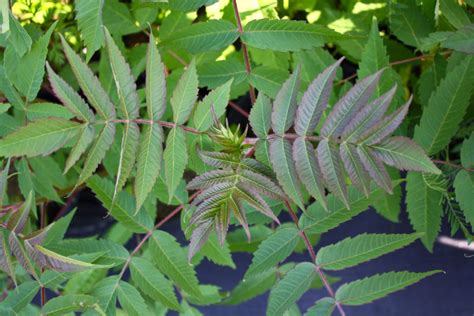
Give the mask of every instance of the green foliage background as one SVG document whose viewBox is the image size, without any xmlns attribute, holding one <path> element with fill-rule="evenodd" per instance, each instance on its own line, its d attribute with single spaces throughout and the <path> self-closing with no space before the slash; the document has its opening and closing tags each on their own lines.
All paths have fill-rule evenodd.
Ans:
<svg viewBox="0 0 474 316">
<path fill-rule="evenodd" d="M 296 301 L 310 288 L 326 287 L 328 297 L 318 298 L 305 315 L 344 314 L 344 305 L 364 305 L 439 272 L 392 271 L 343 284 L 329 273 L 361 264 L 420 240 L 432 252 L 443 218 L 449 221 L 453 234 L 471 240 L 474 221 L 474 142 L 473 129 L 474 47 L 473 0 L 438 0 L 290 1 L 276 0 L 177 0 L 149 1 L 87 0 L 63 1 L 18 0 L 1 2 L 0 119 L 0 253 L 1 315 L 39 314 L 60 315 L 80 311 L 87 315 L 164 315 L 171 309 L 186 315 L 200 315 L 199 306 L 214 304 L 239 304 L 270 290 L 267 315 L 300 315 Z M 362 234 L 322 248 L 316 245 L 320 236 L 373 206 L 379 214 L 391 222 L 398 222 L 401 202 L 406 202 L 413 234 Z M 116 221 L 103 236 L 80 239 L 63 238 L 76 210 L 63 216 L 76 194 L 88 187 Z M 215 285 L 200 283 L 195 268 L 204 258 L 235 270 L 232 253 L 252 252 L 253 260 L 243 280 L 228 294 Z M 181 225 L 190 245 L 182 245 L 159 227 L 174 216 L 181 216 Z M 59 295 L 38 307 L 30 304 L 34 297 L 47 288 Z M 294 251 L 309 251 L 308 262 L 297 263 L 286 260 Z M 231 110 L 242 116 L 243 127 L 223 124 Z M 135 235 L 142 241 L 130 252 L 124 246 Z M 279 223 L 280 212 L 289 212 L 294 222 Z M 406 200 L 402 201 L 402 187 L 406 188 Z"/>
</svg>

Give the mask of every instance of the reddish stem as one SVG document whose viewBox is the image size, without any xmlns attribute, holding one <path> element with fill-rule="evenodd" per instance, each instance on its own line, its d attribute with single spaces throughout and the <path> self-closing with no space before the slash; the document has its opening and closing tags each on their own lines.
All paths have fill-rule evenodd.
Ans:
<svg viewBox="0 0 474 316">
<path fill-rule="evenodd" d="M 452 163 L 448 161 L 438 160 L 433 159 L 432 162 L 436 164 L 440 164 L 449 166 L 453 168 L 460 169 L 462 169 L 470 172 L 474 172 L 474 169 L 472 168 L 465 167 L 461 165 Z"/>
<path fill-rule="evenodd" d="M 235 110 L 241 114 L 245 117 L 247 118 L 249 117 L 249 113 L 244 110 L 245 109 L 240 108 L 238 104 L 234 103 L 233 101 L 229 101 L 229 105 Z"/>
<path fill-rule="evenodd" d="M 247 74 L 250 75 L 251 73 L 251 67 L 249 55 L 247 47 L 245 43 L 241 40 L 241 45 L 244 59 L 245 67 Z M 236 20 L 238 28 L 240 35 L 243 35 L 243 29 L 239 12 L 237 2 L 237 0 L 232 0 L 232 3 Z M 254 88 L 250 83 L 250 88 L 249 92 L 252 105 L 254 104 L 256 100 L 256 96 Z"/>
<path fill-rule="evenodd" d="M 300 232 L 300 235 L 302 238 L 310 255 L 311 259 L 314 264 L 316 263 L 316 255 L 309 239 L 304 230 L 301 230 L 299 226 L 299 221 L 297 216 L 290 204 L 288 200 L 285 200 L 285 204 L 293 221 Z M 316 264 L 315 270 L 319 275 L 326 289 L 329 294 L 335 301 L 335 304 L 341 316 L 345 316 L 345 313 L 343 309 L 341 304 L 335 300 L 335 293 L 332 288 L 326 277 L 320 268 Z"/>
</svg>

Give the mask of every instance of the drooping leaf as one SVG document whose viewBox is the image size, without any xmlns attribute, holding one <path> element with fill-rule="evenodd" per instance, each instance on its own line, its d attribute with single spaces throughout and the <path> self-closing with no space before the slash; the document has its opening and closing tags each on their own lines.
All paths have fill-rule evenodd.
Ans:
<svg viewBox="0 0 474 316">
<path fill-rule="evenodd" d="M 380 298 L 384 297 L 389 294 L 395 292 L 415 283 L 427 277 L 442 272 L 439 270 L 434 270 L 429 272 L 417 273 L 405 271 L 397 272 L 391 272 L 379 274 L 342 285 L 337 291 L 335 297 L 337 301 L 344 305 L 360 305 L 368 303 Z"/>
<path fill-rule="evenodd" d="M 20 57 L 17 53 L 13 46 L 8 46 L 5 51 L 4 60 L 4 65 L 8 78 L 21 93 L 25 96 L 27 101 L 33 101 L 36 97 L 40 89 L 45 71 L 44 66 L 48 50 L 48 46 L 51 35 L 57 23 L 53 23 L 44 35 L 43 35 L 32 45 L 31 50 L 24 55 Z"/>
<path fill-rule="evenodd" d="M 101 27 L 103 23 L 102 18 L 102 12 L 104 4 L 104 0 L 79 0 L 75 2 L 76 19 L 78 27 L 81 33 L 82 38 L 87 49 L 87 54 L 86 61 L 90 60 L 93 54 L 103 46 L 104 39 Z"/>
<path fill-rule="evenodd" d="M 244 28 L 244 32 L 241 38 L 244 43 L 250 46 L 263 49 L 267 49 L 281 51 L 298 51 L 304 49 L 308 49 L 323 46 L 326 37 L 339 37 L 339 34 L 321 25 L 314 24 L 310 24 L 300 21 L 260 19 L 262 20 L 254 20 L 246 24 Z"/>
<path fill-rule="evenodd" d="M 160 120 L 166 109 L 166 90 L 165 69 L 158 50 L 152 33 L 150 36 L 147 53 L 146 66 L 146 87 L 145 87 L 148 118 L 154 120 Z"/>
<path fill-rule="evenodd" d="M 299 238 L 298 230 L 293 226 L 290 227 L 280 228 L 273 234 L 263 241 L 258 247 L 253 256 L 251 265 L 249 267 L 245 275 L 245 278 L 249 278 L 265 271 L 275 266 L 280 262 L 287 258 L 293 251 Z"/>
<path fill-rule="evenodd" d="M 407 176 L 407 195 L 406 199 L 407 203 L 407 210 L 410 221 L 415 231 L 422 233 L 425 235 L 421 239 L 428 250 L 432 251 L 433 245 L 441 226 L 442 206 L 441 204 L 443 196 L 442 192 L 436 190 L 428 186 L 423 178 L 422 174 L 413 172 L 409 172 Z"/>
<path fill-rule="evenodd" d="M 324 176 L 325 182 L 330 190 L 341 199 L 348 209 L 350 209 L 350 205 L 348 201 L 347 193 L 347 189 L 345 183 L 343 171 L 343 167 L 340 160 L 338 156 L 338 152 L 336 144 L 331 142 L 327 139 L 323 139 L 318 145 L 317 150 L 317 156 L 320 168 Z"/>
<path fill-rule="evenodd" d="M 198 79 L 196 71 L 195 61 L 193 59 L 181 77 L 175 89 L 171 98 L 171 104 L 173 111 L 173 119 L 176 124 L 182 124 L 186 122 L 191 112 L 195 102 L 197 98 L 198 90 Z"/>
<path fill-rule="evenodd" d="M 153 260 L 159 270 L 167 276 L 178 286 L 187 293 L 194 296 L 199 297 L 201 294 L 193 267 L 189 264 L 184 251 L 174 237 L 163 231 L 155 231 L 150 240 L 150 250 L 153 256 Z"/>
<path fill-rule="evenodd" d="M 216 50 L 220 50 L 230 45 L 237 39 L 239 34 L 236 26 L 229 22 L 224 20 L 210 20 L 206 22 L 195 23 L 174 33 L 172 37 L 167 38 L 163 41 L 163 45 L 184 49 L 192 54 L 196 54 L 208 51 Z"/>
<path fill-rule="evenodd" d="M 108 96 L 98 79 L 91 70 L 72 49 L 64 38 L 61 36 L 62 45 L 66 56 L 79 85 L 92 106 L 103 120 L 110 120 L 115 118 L 115 109 Z"/>
<path fill-rule="evenodd" d="M 347 125 L 352 119 L 368 101 L 378 83 L 383 71 L 382 69 L 376 73 L 360 81 L 343 96 L 334 106 L 331 112 L 328 116 L 321 130 L 321 135 L 325 137 L 336 137 L 340 136 Z"/>
<path fill-rule="evenodd" d="M 95 171 L 105 156 L 106 152 L 110 149 L 114 139 L 116 129 L 114 123 L 109 123 L 104 125 L 96 139 L 89 150 L 83 166 L 83 168 L 79 177 L 77 185 L 84 183 Z"/>
<path fill-rule="evenodd" d="M 114 193 L 114 186 L 110 181 L 97 175 L 93 175 L 87 182 L 88 187 L 94 192 L 96 196 L 108 210 L 113 217 L 128 229 L 133 232 L 140 233 L 148 232 L 153 226 L 153 222 L 150 216 L 147 212 L 142 211 L 135 214 L 136 207 L 133 197 L 127 192 L 118 192 L 114 202 L 112 204 Z"/>
<path fill-rule="evenodd" d="M 414 140 L 422 146 L 426 151 L 430 155 L 436 154 L 447 145 L 458 129 L 459 124 L 462 120 L 469 105 L 469 101 L 471 97 L 471 92 L 474 87 L 474 58 L 471 56 L 466 56 L 463 61 L 450 71 L 446 75 L 430 98 L 427 106 L 424 110 L 419 125 L 415 127 Z"/>
<path fill-rule="evenodd" d="M 34 248 L 42 254 L 46 263 L 46 266 L 56 271 L 63 272 L 69 272 L 80 271 L 85 269 L 96 268 L 103 268 L 104 266 L 97 265 L 74 259 L 63 256 L 45 248 L 40 245 L 35 245 Z"/>
<path fill-rule="evenodd" d="M 260 138 L 262 139 L 266 138 L 271 127 L 271 118 L 272 108 L 270 99 L 263 93 L 259 93 L 257 99 L 250 112 L 249 118 L 249 122 L 252 127 L 252 131 Z"/>
<path fill-rule="evenodd" d="M 293 123 L 295 114 L 297 109 L 297 95 L 299 90 L 300 82 L 300 67 L 297 67 L 293 74 L 287 79 L 279 91 L 275 99 L 273 104 L 272 119 L 272 129 L 274 133 L 278 135 L 282 135 L 290 128 Z"/>
<path fill-rule="evenodd" d="M 183 131 L 179 128 L 173 128 L 169 133 L 166 142 L 166 146 L 163 155 L 164 160 L 165 176 L 166 178 L 169 196 L 172 197 L 175 191 L 178 186 L 179 182 L 182 178 L 187 163 L 188 157 L 185 140 L 185 136 Z"/>
<path fill-rule="evenodd" d="M 305 93 L 304 93 L 296 114 L 295 125 L 295 130 L 298 135 L 302 136 L 307 135 L 311 135 L 314 131 L 320 120 L 322 113 L 327 107 L 337 69 L 343 60 L 341 57 L 336 63 L 327 68 L 312 81 Z"/>
<path fill-rule="evenodd" d="M 339 270 L 358 265 L 361 263 L 368 261 L 406 246 L 413 242 L 421 236 L 421 234 L 362 234 L 352 238 L 349 237 L 337 243 L 321 248 L 317 254 L 316 264 L 325 270 Z"/>
<path fill-rule="evenodd" d="M 88 295 L 80 294 L 68 294 L 70 295 L 59 296 L 51 299 L 46 302 L 42 309 L 42 314 L 50 316 L 57 315 L 62 315 L 73 312 L 82 312 L 89 308 L 93 308 L 97 303 L 97 299 L 92 296 Z"/>
<path fill-rule="evenodd" d="M 79 123 L 58 118 L 50 118 L 46 119 L 40 119 L 20 128 L 14 132 L 8 135 L 0 140 L 0 156 L 11 157 L 25 156 L 30 157 L 49 154 L 59 149 L 79 132 L 81 126 Z"/>
<path fill-rule="evenodd" d="M 276 173 L 278 181 L 281 185 L 286 193 L 300 208 L 304 209 L 301 193 L 301 186 L 296 171 L 291 150 L 291 143 L 283 138 L 279 137 L 272 140 L 270 144 L 270 155 L 273 168 Z"/>
<path fill-rule="evenodd" d="M 305 186 L 307 190 L 316 200 L 320 202 L 323 207 L 327 208 L 322 174 L 317 161 L 315 150 L 311 143 L 302 137 L 298 137 L 293 144 L 293 158 L 295 162 L 296 170 L 301 181 Z"/>
<path fill-rule="evenodd" d="M 143 298 L 139 292 L 135 287 L 128 283 L 124 281 L 119 281 L 117 289 L 117 294 L 120 304 L 127 313 L 127 315 L 134 316 L 138 316 L 149 315 L 149 310 Z"/>
<path fill-rule="evenodd" d="M 61 101 L 67 109 L 68 109 L 78 118 L 86 122 L 93 122 L 95 119 L 94 115 L 87 104 L 77 92 L 73 90 L 71 86 L 66 83 L 62 78 L 57 75 L 48 63 L 46 65 L 51 85 L 55 94 Z"/>
<path fill-rule="evenodd" d="M 146 124 L 143 129 L 137 156 L 137 169 L 134 188 L 137 201 L 136 210 L 140 209 L 148 195 L 151 191 L 160 173 L 163 153 L 162 144 L 164 137 L 162 128 L 157 124 Z"/>
<path fill-rule="evenodd" d="M 277 316 L 284 315 L 285 311 L 291 307 L 310 287 L 313 280 L 316 276 L 315 265 L 308 262 L 304 262 L 298 264 L 283 277 L 270 292 L 269 301 L 266 314 L 268 316 Z"/>
<path fill-rule="evenodd" d="M 345 168 L 350 178 L 352 183 L 359 191 L 363 193 L 368 197 L 370 190 L 370 184 L 371 180 L 370 177 L 361 161 L 356 148 L 353 144 L 349 144 L 344 142 L 340 146 L 340 155 L 343 162 Z"/>
</svg>

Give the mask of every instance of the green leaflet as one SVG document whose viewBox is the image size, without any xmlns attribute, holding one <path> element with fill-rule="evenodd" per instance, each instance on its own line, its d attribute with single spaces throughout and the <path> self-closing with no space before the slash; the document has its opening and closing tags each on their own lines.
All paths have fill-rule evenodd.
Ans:
<svg viewBox="0 0 474 316">
<path fill-rule="evenodd" d="M 104 2 L 103 15 L 103 23 L 107 28 L 110 32 L 116 36 L 120 36 L 135 33 L 141 30 L 137 25 L 135 20 L 132 16 L 130 11 L 127 5 L 123 3 L 118 0 L 108 0 Z"/>
<path fill-rule="evenodd" d="M 160 172 L 161 168 L 163 152 L 162 144 L 164 137 L 162 128 L 157 124 L 148 124 L 143 127 L 139 148 L 137 155 L 137 162 L 136 167 L 137 169 L 134 186 L 137 203 L 136 206 L 136 213 L 140 209 L 155 184 Z"/>
<path fill-rule="evenodd" d="M 103 46 L 104 38 L 101 26 L 103 23 L 102 16 L 102 12 L 104 4 L 104 0 L 79 0 L 75 2 L 76 19 L 78 27 L 85 45 L 87 48 L 87 53 L 86 60 L 89 61 L 95 52 Z"/>
<path fill-rule="evenodd" d="M 250 112 L 249 118 L 249 122 L 252 127 L 253 132 L 261 139 L 265 139 L 271 127 L 271 119 L 272 107 L 270 99 L 262 93 L 259 93 L 257 99 Z"/>
<path fill-rule="evenodd" d="M 25 103 L 18 92 L 13 86 L 9 80 L 6 75 L 6 71 L 2 64 L 1 66 L 0 64 L 0 89 L 7 98 L 10 103 L 16 108 L 20 110 L 24 110 L 26 106 L 25 107 Z"/>
<path fill-rule="evenodd" d="M 414 140 L 422 146 L 427 152 L 430 155 L 436 154 L 446 146 L 455 134 L 466 112 L 474 85 L 474 58 L 471 56 L 466 56 L 463 61 L 450 71 L 446 75 L 430 98 L 427 106 L 423 112 L 419 125 L 415 127 Z"/>
<path fill-rule="evenodd" d="M 130 68 L 111 36 L 107 29 L 104 29 L 106 46 L 113 75 L 117 90 L 119 105 L 118 107 L 123 118 L 128 120 L 137 118 L 138 116 L 139 103 L 134 77 L 132 76 Z"/>
<path fill-rule="evenodd" d="M 83 125 L 82 130 L 75 145 L 73 147 L 65 164 L 64 173 L 67 173 L 81 157 L 87 149 L 94 139 L 95 135 L 95 130 L 93 126 L 89 125 Z"/>
<path fill-rule="evenodd" d="M 361 263 L 368 261 L 406 246 L 418 239 L 423 234 L 362 234 L 352 238 L 347 238 L 337 243 L 321 248 L 318 252 L 316 258 L 316 264 L 324 270 L 339 270 L 358 265 Z"/>
<path fill-rule="evenodd" d="M 160 271 L 170 278 L 176 285 L 187 293 L 200 298 L 201 292 L 198 286 L 198 282 L 193 267 L 188 262 L 185 251 L 181 247 L 174 237 L 163 231 L 155 231 L 150 240 L 150 249 L 152 256 L 154 262 Z"/>
<path fill-rule="evenodd" d="M 95 194 L 96 196 L 109 211 L 111 215 L 128 229 L 133 232 L 140 233 L 148 232 L 153 226 L 153 222 L 149 214 L 143 210 L 137 214 L 135 214 L 136 207 L 135 206 L 135 202 L 132 196 L 127 192 L 123 191 L 117 193 L 112 209 L 111 209 L 114 193 L 114 186 L 110 181 L 104 178 L 94 175 L 87 180 L 87 184 Z"/>
<path fill-rule="evenodd" d="M 146 85 L 145 89 L 148 118 L 154 120 L 160 120 L 166 109 L 166 85 L 164 64 L 162 63 L 160 55 L 156 46 L 153 34 L 151 34 L 148 46 L 146 62 Z"/>
<path fill-rule="evenodd" d="M 40 119 L 20 128 L 14 132 L 8 135 L 0 140 L 0 156 L 9 157 L 27 156 L 28 157 L 50 154 L 60 148 L 78 133 L 81 125 L 75 122 L 57 118 L 50 118 L 46 119 Z"/>
<path fill-rule="evenodd" d="M 141 295 L 135 287 L 128 283 L 123 281 L 119 281 L 117 289 L 117 293 L 118 299 L 120 304 L 129 316 L 140 316 L 149 315 L 150 313 L 145 301 Z"/>
<path fill-rule="evenodd" d="M 244 32 L 241 38 L 243 42 L 250 46 L 263 49 L 267 49 L 281 51 L 297 51 L 310 48 L 323 46 L 325 37 L 340 37 L 341 35 L 321 25 L 311 24 L 300 21 L 276 20 L 262 19 L 260 20 L 254 20 L 246 24 L 244 28 Z"/>
<path fill-rule="evenodd" d="M 120 146 L 119 167 L 118 165 L 117 175 L 114 192 L 114 198 L 118 191 L 122 189 L 126 182 L 135 164 L 136 154 L 139 143 L 140 131 L 136 123 L 126 123 L 123 128 L 122 141 Z"/>
<path fill-rule="evenodd" d="M 471 24 L 471 21 L 469 15 L 463 7 L 458 3 L 454 1 L 444 0 L 440 0 L 439 4 L 442 14 L 446 17 L 450 24 L 454 26 L 457 29 L 459 29 L 466 25 Z"/>
<path fill-rule="evenodd" d="M 188 156 L 187 152 L 184 131 L 177 127 L 172 129 L 171 129 L 167 137 L 165 150 L 163 154 L 165 171 L 165 176 L 168 189 L 168 192 L 170 199 L 174 196 L 174 193 L 179 184 L 179 182 L 182 178 L 188 160 Z"/>
<path fill-rule="evenodd" d="M 314 305 L 308 309 L 304 316 L 330 316 L 334 310 L 335 308 L 335 300 L 331 297 L 326 297 L 316 301 Z"/>
<path fill-rule="evenodd" d="M 360 305 L 368 303 L 409 286 L 429 276 L 442 272 L 439 269 L 422 273 L 417 273 L 405 271 L 397 272 L 391 272 L 379 274 L 342 285 L 337 291 L 335 297 L 337 301 L 344 305 Z"/>
<path fill-rule="evenodd" d="M 456 176 L 454 183 L 454 186 L 456 195 L 456 199 L 461 207 L 467 220 L 474 226 L 474 175 L 466 170 L 461 170 Z"/>
<path fill-rule="evenodd" d="M 93 308 L 97 303 L 97 299 L 89 295 L 79 294 L 68 294 L 70 295 L 59 296 L 54 298 L 50 300 L 43 306 L 42 310 L 42 314 L 50 316 L 57 315 L 63 315 L 68 313 L 75 312 L 83 311 L 89 308 Z"/>
<path fill-rule="evenodd" d="M 198 88 L 198 79 L 196 71 L 195 61 L 193 60 L 188 66 L 186 70 L 181 77 L 176 87 L 173 92 L 171 99 L 171 104 L 173 111 L 173 119 L 176 124 L 181 124 L 185 123 L 188 119 L 197 98 Z"/>
<path fill-rule="evenodd" d="M 304 206 L 301 194 L 302 190 L 296 171 L 291 150 L 291 144 L 288 140 L 278 137 L 279 138 L 272 139 L 270 143 L 270 156 L 272 165 L 277 177 L 278 181 L 282 186 L 286 194 L 303 210 Z"/>
<path fill-rule="evenodd" d="M 391 137 L 372 147 L 374 156 L 387 164 L 402 170 L 411 170 L 429 173 L 440 174 L 441 172 L 425 154 L 423 150 L 413 141 L 405 137 Z"/>
<path fill-rule="evenodd" d="M 174 310 L 180 310 L 180 306 L 175 295 L 172 282 L 167 279 L 147 260 L 139 258 L 133 258 L 130 267 L 131 275 L 134 282 L 143 293 L 155 300 Z"/>
<path fill-rule="evenodd" d="M 217 1 L 215 0 L 170 0 L 168 1 L 170 8 L 174 11 L 181 11 L 186 12 L 193 11 L 204 5 L 209 5 Z"/>
<path fill-rule="evenodd" d="M 18 286 L 15 291 L 10 291 L 7 297 L 1 302 L 0 307 L 3 307 L 11 309 L 15 312 L 19 312 L 27 306 L 31 302 L 38 292 L 40 288 L 38 282 L 34 281 L 27 281 Z"/>
<path fill-rule="evenodd" d="M 291 227 L 281 228 L 271 235 L 260 244 L 254 254 L 251 265 L 249 267 L 245 275 L 245 278 L 249 278 L 265 271 L 275 266 L 280 262 L 287 258 L 294 250 L 299 238 L 298 229 L 292 225 Z"/>
<path fill-rule="evenodd" d="M 9 79 L 20 92 L 25 96 L 27 101 L 33 101 L 36 97 L 40 89 L 44 73 L 44 65 L 47 54 L 49 41 L 52 33 L 55 28 L 57 23 L 53 23 L 45 34 L 40 37 L 32 46 L 31 50 L 21 57 L 17 53 L 13 46 L 8 46 L 5 51 L 4 62 L 5 71 Z"/>
<path fill-rule="evenodd" d="M 108 314 L 115 314 L 117 293 L 116 291 L 120 280 L 115 274 L 114 276 L 110 276 L 104 279 L 97 283 L 94 289 L 91 294 L 99 300 L 99 307 L 103 310 Z"/>
<path fill-rule="evenodd" d="M 276 270 L 273 266 L 272 268 L 266 270 L 242 281 L 230 292 L 229 296 L 225 299 L 223 303 L 227 304 L 236 305 L 251 299 L 264 293 L 271 289 L 271 287 L 275 284 L 277 280 L 276 274 Z"/>
<path fill-rule="evenodd" d="M 220 50 L 230 45 L 238 38 L 239 34 L 236 26 L 229 22 L 224 20 L 210 20 L 206 22 L 195 23 L 174 33 L 172 37 L 168 38 L 163 41 L 163 45 L 185 49 L 192 54 L 200 53 L 212 50 Z"/>
<path fill-rule="evenodd" d="M 323 207 L 327 209 L 325 192 L 323 184 L 321 171 L 319 167 L 313 146 L 309 141 L 304 140 L 304 137 L 298 137 L 293 144 L 293 157 L 298 175 L 308 191 L 316 200 L 320 202 Z"/>
<path fill-rule="evenodd" d="M 407 187 L 406 185 L 407 195 L 406 199 L 407 205 L 407 210 L 410 221 L 415 231 L 422 233 L 425 235 L 420 239 L 428 250 L 432 251 L 434 242 L 440 230 L 441 225 L 442 207 L 441 203 L 443 197 L 443 193 L 428 186 L 420 173 L 409 172 L 407 176 Z"/>
<path fill-rule="evenodd" d="M 422 40 L 434 31 L 433 21 L 428 18 L 423 12 L 421 8 L 417 3 L 410 1 L 405 1 L 402 3 L 398 3 L 392 6 L 392 13 L 390 17 L 390 27 L 393 34 L 399 39 L 407 45 L 414 46 L 418 48 L 422 48 Z"/>
<path fill-rule="evenodd" d="M 275 98 L 279 91 L 282 85 L 288 77 L 288 71 L 277 68 L 273 68 L 266 66 L 260 66 L 252 69 L 252 73 L 250 74 L 249 81 L 257 90 L 272 98 Z"/>
<path fill-rule="evenodd" d="M 197 70 L 199 77 L 199 82 L 200 86 L 206 86 L 210 88 L 210 89 L 214 89 L 232 79 L 233 79 L 233 85 L 241 83 L 247 78 L 247 74 L 243 63 L 235 58 L 230 58 L 225 60 L 219 61 L 214 61 L 207 63 L 201 64 L 197 66 Z"/>
<path fill-rule="evenodd" d="M 31 47 L 32 41 L 29 35 L 26 30 L 22 27 L 20 23 L 14 16 L 11 11 L 7 9 L 8 10 L 8 14 L 10 33 L 7 40 L 9 44 L 13 46 L 15 50 L 19 57 L 22 57 Z"/>
<path fill-rule="evenodd" d="M 115 118 L 115 109 L 108 96 L 97 78 L 90 69 L 72 49 L 64 38 L 61 37 L 62 44 L 66 56 L 73 72 L 82 90 L 90 103 L 94 108 L 100 117 L 105 120 L 110 120 Z"/>
<path fill-rule="evenodd" d="M 365 195 L 361 193 L 352 186 L 349 186 L 348 191 L 348 201 L 351 207 L 349 211 L 346 207 L 334 194 L 328 194 L 327 200 L 329 213 L 323 208 L 321 204 L 317 201 L 310 205 L 300 219 L 300 227 L 309 234 L 318 234 L 326 232 L 349 220 L 353 217 L 368 209 L 370 202 Z M 381 191 L 374 186 L 372 186 L 370 194 L 371 196 Z"/>
<path fill-rule="evenodd" d="M 293 74 L 287 79 L 279 91 L 275 99 L 273 104 L 272 119 L 272 129 L 275 134 L 282 135 L 292 126 L 297 107 L 297 95 L 299 90 L 300 82 L 300 67 L 297 67 Z"/>
<path fill-rule="evenodd" d="M 201 102 L 199 102 L 193 114 L 192 125 L 198 130 L 202 132 L 207 131 L 213 124 L 214 119 L 212 111 L 214 111 L 216 117 L 219 118 L 224 114 L 229 101 L 231 86 L 234 79 L 231 79 L 225 83 L 209 93 Z"/>
<path fill-rule="evenodd" d="M 283 277 L 273 288 L 270 293 L 266 316 L 279 316 L 284 314 L 310 287 L 313 280 L 316 276 L 315 265 L 308 262 L 304 262 L 298 264 Z"/>
<path fill-rule="evenodd" d="M 116 129 L 114 124 L 107 123 L 103 126 L 99 133 L 99 134 L 89 150 L 87 157 L 85 160 L 81 173 L 78 180 L 77 186 L 85 182 L 94 172 L 105 156 L 106 152 L 108 151 L 112 144 L 114 139 Z"/>
<path fill-rule="evenodd" d="M 463 52 L 471 55 L 474 51 L 474 42 L 473 38 L 474 34 L 474 26 L 471 24 L 465 26 L 454 33 L 441 43 L 441 47 L 450 48 L 460 52 Z"/>
<path fill-rule="evenodd" d="M 216 264 L 229 267 L 233 269 L 237 269 L 232 257 L 230 250 L 229 245 L 226 240 L 225 245 L 220 245 L 215 234 L 212 234 L 207 240 L 205 244 L 201 247 L 200 253 L 205 256 L 211 261 Z"/>
<path fill-rule="evenodd" d="M 317 151 L 317 156 L 320 168 L 328 186 L 330 190 L 336 194 L 343 202 L 348 210 L 350 209 L 350 205 L 348 201 L 347 189 L 345 183 L 343 171 L 343 167 L 340 160 L 338 156 L 337 144 L 333 143 L 329 141 L 325 138 L 318 144 Z"/>
<path fill-rule="evenodd" d="M 74 114 L 66 107 L 59 104 L 51 103 L 35 103 L 28 106 L 26 110 L 26 116 L 28 120 L 33 121 L 42 118 L 54 117 L 61 118 L 69 120 L 74 118 Z"/>
<path fill-rule="evenodd" d="M 471 133 L 470 137 L 464 140 L 461 150 L 461 162 L 464 167 L 473 167 L 474 165 L 474 133 Z"/>
<path fill-rule="evenodd" d="M 10 164 L 11 160 L 9 158 L 6 162 L 4 169 L 0 171 L 0 206 L 1 206 L 5 205 L 3 204 L 8 185 L 8 175 L 10 168 Z"/>
</svg>

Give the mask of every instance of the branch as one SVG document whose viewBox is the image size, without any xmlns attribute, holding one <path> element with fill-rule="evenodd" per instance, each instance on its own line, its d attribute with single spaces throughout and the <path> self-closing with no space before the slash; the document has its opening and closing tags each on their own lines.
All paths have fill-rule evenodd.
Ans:
<svg viewBox="0 0 474 316">
<path fill-rule="evenodd" d="M 251 68 L 249 55 L 247 47 L 245 43 L 241 40 L 241 45 L 247 74 L 250 75 L 251 73 Z M 240 16 L 237 4 L 237 0 L 232 0 L 233 9 L 234 11 L 235 17 L 240 35 L 243 35 L 243 30 Z M 251 84 L 249 84 L 250 88 L 249 92 L 252 105 L 255 104 L 256 98 L 256 96 L 254 88 Z"/>
<path fill-rule="evenodd" d="M 316 255 L 307 235 L 304 231 L 300 229 L 299 225 L 299 221 L 297 216 L 291 206 L 288 200 L 285 199 L 285 204 L 288 210 L 293 221 L 300 232 L 300 235 L 304 241 L 304 242 L 309 253 L 312 261 L 315 265 L 316 259 Z M 326 289 L 329 294 L 335 301 L 336 306 L 341 316 L 345 316 L 345 313 L 343 309 L 341 304 L 335 299 L 335 294 L 333 290 L 326 277 L 318 265 L 314 268 L 318 274 L 323 282 Z"/>
<path fill-rule="evenodd" d="M 450 167 L 458 169 L 462 169 L 470 172 L 474 172 L 474 169 L 472 168 L 465 167 L 461 165 L 452 163 L 448 161 L 438 160 L 433 159 L 432 162 L 436 164 L 440 164 L 449 166 Z"/>
</svg>

